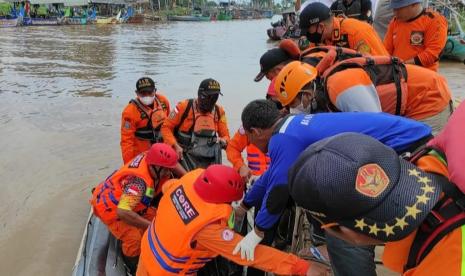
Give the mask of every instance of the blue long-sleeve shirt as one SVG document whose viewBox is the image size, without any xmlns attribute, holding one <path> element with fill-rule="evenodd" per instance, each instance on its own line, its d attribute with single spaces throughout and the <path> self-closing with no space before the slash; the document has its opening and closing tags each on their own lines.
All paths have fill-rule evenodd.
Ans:
<svg viewBox="0 0 465 276">
<path fill-rule="evenodd" d="M 364 134 L 372 137 L 399 152 L 407 149 L 412 144 L 421 139 L 431 135 L 431 128 L 425 124 L 409 119 L 384 113 L 346 112 L 340 113 L 328 113 L 292 115 L 285 118 L 277 126 L 268 146 L 268 151 L 271 161 L 269 168 L 254 184 L 245 197 L 243 202 L 247 207 L 256 206 L 262 203 L 257 215 L 255 222 L 256 227 L 262 231 L 270 229 L 276 224 L 289 199 L 287 180 L 288 170 L 301 153 L 310 145 L 322 139 L 346 132 L 352 132 Z"/>
</svg>

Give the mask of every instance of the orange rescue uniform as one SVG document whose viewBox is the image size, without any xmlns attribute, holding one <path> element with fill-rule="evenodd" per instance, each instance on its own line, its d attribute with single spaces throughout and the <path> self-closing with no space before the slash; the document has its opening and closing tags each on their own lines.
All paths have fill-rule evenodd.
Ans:
<svg viewBox="0 0 465 276">
<path fill-rule="evenodd" d="M 233 165 L 234 169 L 238 170 L 245 165 L 241 152 L 246 148 L 247 154 L 247 162 L 252 174 L 257 176 L 261 175 L 265 172 L 268 167 L 270 162 L 270 158 L 262 152 L 254 145 L 249 143 L 246 135 L 241 127 L 235 134 L 231 140 L 230 140 L 226 149 L 227 158 Z"/>
<path fill-rule="evenodd" d="M 365 22 L 350 18 L 333 17 L 333 34 L 330 41 L 325 41 L 324 44 L 349 48 L 365 54 L 373 55 L 388 56 L 389 54 L 385 48 L 381 40 L 371 25 Z"/>
<path fill-rule="evenodd" d="M 169 114 L 170 110 L 170 105 L 167 98 L 157 92 L 153 107 L 143 105 L 139 100 L 132 100 L 125 108 L 122 113 L 121 128 L 121 139 L 120 143 L 123 161 L 125 163 L 126 163 L 142 152 L 148 150 L 152 144 L 150 140 L 137 137 L 139 131 L 150 131 L 152 128 L 157 129 Z M 149 118 L 151 118 L 151 123 L 149 126 Z M 133 101 L 138 101 L 138 104 L 137 104 Z"/>
<path fill-rule="evenodd" d="M 447 85 L 446 79 L 437 73 L 419 66 L 406 64 L 407 74 L 407 99 L 405 111 L 402 115 L 409 118 L 417 120 L 428 118 L 437 114 L 448 108 L 451 98 L 451 93 Z M 377 98 L 378 94 L 368 74 L 363 69 L 351 68 L 336 73 L 330 76 L 327 82 L 327 88 L 329 99 L 334 106 L 342 111 L 349 111 L 344 109 L 348 106 L 361 106 L 366 104 L 358 104 L 353 102 L 359 99 L 365 101 L 369 98 Z M 367 111 L 365 110 L 349 110 L 352 111 Z"/>
<path fill-rule="evenodd" d="M 464 275 L 465 271 L 465 226 L 461 226 L 452 231 L 440 240 L 418 266 L 407 271 L 403 272 L 403 268 L 407 262 L 410 249 L 416 234 L 415 231 L 402 240 L 395 242 L 390 242 L 386 244 L 383 256 L 383 264 L 390 269 L 407 276 L 440 275 L 446 275 L 457 276 Z M 416 165 L 424 171 L 440 174 L 448 177 L 447 167 L 435 157 L 427 155 L 419 159 Z"/>
<path fill-rule="evenodd" d="M 242 260 L 240 254 L 232 256 L 232 252 L 236 245 L 243 237 L 235 233 L 231 228 L 234 220 L 232 207 L 228 204 L 216 204 L 205 202 L 198 196 L 193 187 L 193 183 L 202 173 L 204 169 L 198 169 L 190 172 L 177 181 L 171 181 L 165 193 L 160 202 L 157 216 L 154 220 L 142 239 L 141 252 L 137 274 L 138 276 L 151 275 L 155 276 L 176 275 L 193 275 L 210 260 L 220 255 L 241 265 L 252 266 L 279 274 L 305 275 L 309 267 L 309 263 L 291 254 L 284 253 L 266 246 L 258 245 L 255 251 L 255 261 Z"/>
<path fill-rule="evenodd" d="M 447 39 L 448 24 L 446 19 L 440 14 L 430 9 L 425 9 L 419 16 L 407 22 L 400 21 L 394 18 L 391 21 L 384 39 L 384 44 L 390 55 L 398 57 L 405 61 L 410 59 L 414 59 L 416 65 L 419 65 L 435 71 L 438 71 L 440 54 L 445 46 Z"/>
<path fill-rule="evenodd" d="M 140 255 L 140 240 L 145 229 L 138 228 L 128 224 L 118 218 L 117 209 L 129 210 L 137 213 L 146 219 L 151 220 L 155 217 L 156 209 L 151 206 L 152 199 L 157 195 L 161 193 L 161 188 L 162 184 L 165 180 L 160 181 L 160 185 L 156 186 L 149 172 L 148 166 L 145 159 L 146 152 L 140 154 L 102 182 L 95 188 L 92 198 L 90 202 L 92 206 L 94 214 L 101 219 L 104 224 L 106 224 L 110 232 L 118 239 L 122 241 L 122 249 L 125 256 L 133 257 Z"/>
<path fill-rule="evenodd" d="M 184 113 L 188 107 L 189 100 L 185 100 L 178 103 L 174 110 L 170 113 L 169 117 L 165 120 L 161 128 L 161 132 L 164 142 L 170 145 L 173 145 L 177 143 L 177 141 L 175 137 L 176 133 L 174 133 L 176 128 L 181 132 L 188 133 L 192 127 L 194 123 L 194 117 L 199 118 L 199 113 L 196 102 L 198 100 L 194 100 L 194 102 L 183 122 L 181 122 L 182 117 Z M 230 139 L 229 134 L 225 112 L 223 108 L 217 104 L 212 114 L 206 114 L 214 116 L 214 129 L 218 134 L 219 137 L 225 139 L 227 142 Z M 194 110 L 197 115 L 194 116 Z M 218 111 L 215 109 L 218 108 Z"/>
</svg>

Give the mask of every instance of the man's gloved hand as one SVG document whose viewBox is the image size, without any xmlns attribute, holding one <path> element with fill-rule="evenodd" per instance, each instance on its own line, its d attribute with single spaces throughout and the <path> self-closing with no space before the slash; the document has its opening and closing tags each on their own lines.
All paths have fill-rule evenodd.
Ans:
<svg viewBox="0 0 465 276">
<path fill-rule="evenodd" d="M 255 248 L 260 242 L 263 238 L 257 234 L 255 229 L 254 229 L 247 234 L 236 246 L 233 251 L 233 255 L 236 255 L 239 251 L 240 249 L 241 255 L 241 259 L 247 259 L 247 261 L 254 261 L 254 252 Z"/>
</svg>

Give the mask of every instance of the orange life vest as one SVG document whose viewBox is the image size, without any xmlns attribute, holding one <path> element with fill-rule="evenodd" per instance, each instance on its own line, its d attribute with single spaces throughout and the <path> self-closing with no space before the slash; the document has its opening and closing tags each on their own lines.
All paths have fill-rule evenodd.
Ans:
<svg viewBox="0 0 465 276">
<path fill-rule="evenodd" d="M 261 175 L 267 170 L 270 163 L 270 159 L 268 155 L 265 154 L 254 145 L 253 144 L 249 144 L 246 149 L 247 153 L 248 166 L 250 169 L 253 175 L 259 176 Z"/>
<path fill-rule="evenodd" d="M 145 194 L 140 202 L 133 211 L 143 215 L 149 210 L 150 204 L 154 196 L 154 182 L 150 175 L 148 167 L 146 163 L 145 156 L 146 152 L 145 152 L 138 155 L 120 169 L 111 174 L 106 180 L 102 182 L 94 189 L 93 196 L 91 200 L 91 204 L 93 207 L 94 214 L 100 218 L 105 224 L 109 224 L 113 222 L 117 219 L 117 207 L 124 188 L 122 185 L 121 180 L 128 175 L 133 175 L 142 178 L 146 184 L 146 189 Z"/>
<path fill-rule="evenodd" d="M 137 100 L 131 99 L 130 103 L 135 105 L 141 114 L 141 119 L 147 120 L 146 125 L 143 127 L 136 129 L 135 136 L 140 139 L 144 140 L 148 140 L 154 143 L 161 141 L 160 129 L 163 122 L 167 117 L 166 113 L 167 108 L 165 104 L 162 102 L 155 96 L 154 103 L 154 109 L 152 110 L 143 105 Z"/>
<path fill-rule="evenodd" d="M 327 102 L 329 108 L 337 112 L 337 108 L 333 105 L 329 99 L 327 88 L 327 82 L 330 76 L 336 73 L 349 68 L 360 68 L 366 71 L 377 91 L 380 100 L 382 111 L 388 113 L 396 115 L 404 115 L 406 109 L 408 93 L 407 84 L 407 71 L 405 65 L 397 57 L 377 56 L 366 56 L 362 57 L 359 57 L 347 59 L 336 63 L 332 66 L 324 71 L 323 76 L 323 85 L 324 91 L 322 96 L 326 98 L 325 102 Z"/>
<path fill-rule="evenodd" d="M 354 50 L 349 48 L 345 48 L 337 46 L 316 46 L 308 49 L 302 52 L 300 56 L 300 60 L 313 66 L 315 66 L 319 74 L 322 75 L 326 70 L 337 62 L 356 57 L 363 57 L 364 55 Z"/>
<path fill-rule="evenodd" d="M 188 173 L 180 179 L 171 187 L 166 191 L 160 202 L 156 217 L 144 235 L 141 245 L 141 250 L 140 261 L 149 275 L 163 276 L 164 275 L 185 275 L 194 274 L 209 261 L 218 255 L 213 252 L 200 250 L 196 249 L 196 241 L 192 239 L 202 228 L 211 223 L 217 221 L 221 221 L 225 223 L 231 218 L 232 208 L 229 204 L 214 204 L 205 202 L 198 196 L 193 187 L 193 184 L 197 178 L 205 170 L 201 169 L 197 169 Z"/>
<path fill-rule="evenodd" d="M 177 128 L 174 132 L 178 141 L 181 145 L 186 147 L 191 146 L 194 141 L 195 137 L 200 137 L 210 139 L 216 138 L 217 134 L 216 130 L 216 126 L 220 119 L 219 108 L 216 104 L 212 112 L 204 113 L 200 112 L 196 102 L 194 99 L 189 99 L 188 105 L 186 109 L 182 115 L 179 125 L 182 125 L 184 121 L 191 111 L 192 109 L 193 123 L 189 130 L 186 132 L 181 131 Z"/>
</svg>

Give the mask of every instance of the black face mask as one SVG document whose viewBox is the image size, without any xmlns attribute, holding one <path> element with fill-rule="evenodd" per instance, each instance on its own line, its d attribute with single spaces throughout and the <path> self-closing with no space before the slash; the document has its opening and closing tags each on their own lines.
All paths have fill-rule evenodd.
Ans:
<svg viewBox="0 0 465 276">
<path fill-rule="evenodd" d="M 198 104 L 199 110 L 203 113 L 205 113 L 212 112 L 215 105 L 218 99 L 219 95 L 219 94 L 208 95 L 203 93 L 200 93 L 198 97 Z"/>
<path fill-rule="evenodd" d="M 320 33 L 317 31 L 313 33 L 311 33 L 307 32 L 306 35 L 307 39 L 311 42 L 316 44 L 321 43 L 322 37 L 322 33 Z"/>
</svg>

